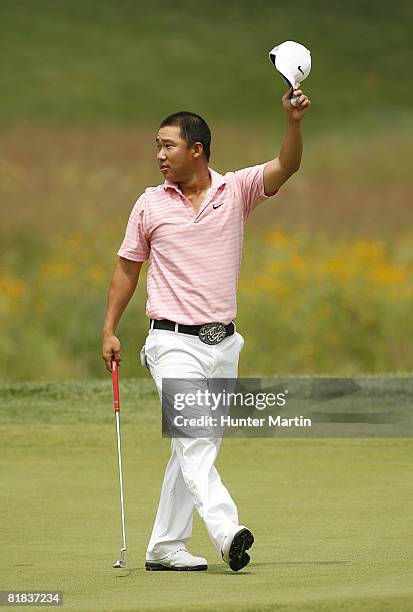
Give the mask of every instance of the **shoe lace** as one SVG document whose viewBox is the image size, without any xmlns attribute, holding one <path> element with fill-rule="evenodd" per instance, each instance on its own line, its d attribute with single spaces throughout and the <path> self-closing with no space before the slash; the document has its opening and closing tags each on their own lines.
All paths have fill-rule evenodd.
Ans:
<svg viewBox="0 0 413 612">
<path fill-rule="evenodd" d="M 174 552 L 169 555 L 170 558 L 174 556 L 181 551 L 186 552 L 188 552 L 187 549 L 183 548 L 180 548 L 178 549 Z"/>
</svg>

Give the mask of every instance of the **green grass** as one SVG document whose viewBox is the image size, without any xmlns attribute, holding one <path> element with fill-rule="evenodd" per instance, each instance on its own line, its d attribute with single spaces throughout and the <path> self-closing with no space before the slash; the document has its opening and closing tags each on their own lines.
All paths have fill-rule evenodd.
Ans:
<svg viewBox="0 0 413 612">
<path fill-rule="evenodd" d="M 169 453 L 169 440 L 161 440 L 158 400 L 151 380 L 121 379 L 122 432 L 129 569 L 116 571 L 110 566 L 118 557 L 121 541 L 116 452 L 116 439 L 109 374 L 106 381 L 1 385 L 1 442 L 1 560 L 0 589 L 55 589 L 64 591 L 64 610 L 174 610 L 329 611 L 407 611 L 413 609 L 412 550 L 413 534 L 411 518 L 413 499 L 411 484 L 412 441 L 407 439 L 289 439 L 225 440 L 217 465 L 239 508 L 240 520 L 250 526 L 256 536 L 251 565 L 236 575 L 220 561 L 201 521 L 196 517 L 191 551 L 209 558 L 209 572 L 197 574 L 149 573 L 143 569 L 146 548 L 157 503 L 162 475 Z"/>
<path fill-rule="evenodd" d="M 305 86 L 314 103 L 310 129 L 331 131 L 332 126 L 357 125 L 362 128 L 412 119 L 407 107 L 412 87 L 405 68 L 411 55 L 409 26 L 412 16 L 412 5 L 406 0 L 390 3 L 380 0 L 375 3 L 373 13 L 368 0 L 352 0 L 334 4 L 319 0 L 309 3 L 303 0 L 281 3 L 264 0 L 201 1 L 195 6 L 187 0 L 177 0 L 172 7 L 159 0 L 122 0 L 90 0 L 74 2 L 70 0 L 3 0 L 0 10 L 0 36 L 5 50 L 1 60 L 2 86 L 1 122 L 31 121 L 80 123 L 84 125 L 108 123 L 158 124 L 161 117 L 185 107 L 205 115 L 208 119 L 236 123 L 270 123 L 279 105 L 284 86 L 268 59 L 268 51 L 277 43 L 290 39 L 301 41 L 312 50 L 313 70 Z"/>
</svg>

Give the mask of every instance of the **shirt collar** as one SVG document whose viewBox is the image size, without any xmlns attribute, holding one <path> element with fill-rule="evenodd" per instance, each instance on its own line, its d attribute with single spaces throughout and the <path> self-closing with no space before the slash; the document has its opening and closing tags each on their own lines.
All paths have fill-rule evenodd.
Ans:
<svg viewBox="0 0 413 612">
<path fill-rule="evenodd" d="M 221 186 L 226 184 L 227 181 L 221 174 L 209 167 L 208 168 L 211 179 L 211 189 L 218 190 Z M 168 188 L 173 189 L 176 191 L 180 191 L 177 183 L 170 181 L 167 178 L 164 182 L 164 190 L 167 190 Z"/>
</svg>

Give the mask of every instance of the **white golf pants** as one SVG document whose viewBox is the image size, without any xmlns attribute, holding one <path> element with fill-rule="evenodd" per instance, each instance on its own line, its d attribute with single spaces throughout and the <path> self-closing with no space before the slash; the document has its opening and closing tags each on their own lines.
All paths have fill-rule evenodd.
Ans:
<svg viewBox="0 0 413 612">
<path fill-rule="evenodd" d="M 220 477 L 214 465 L 221 442 L 221 438 L 172 438 L 171 445 L 172 453 L 166 468 L 158 507 L 152 533 L 147 550 L 147 560 L 160 559 L 180 548 L 187 548 L 186 544 L 192 534 L 192 516 L 195 507 L 205 523 L 209 536 L 220 554 L 224 538 L 238 526 L 238 514 L 236 506 Z M 206 345 L 198 337 L 171 331 L 154 329 L 149 331 L 144 348 L 147 363 L 162 402 L 162 378 L 237 378 L 239 354 L 244 344 L 242 336 L 236 332 L 216 345 Z"/>
</svg>

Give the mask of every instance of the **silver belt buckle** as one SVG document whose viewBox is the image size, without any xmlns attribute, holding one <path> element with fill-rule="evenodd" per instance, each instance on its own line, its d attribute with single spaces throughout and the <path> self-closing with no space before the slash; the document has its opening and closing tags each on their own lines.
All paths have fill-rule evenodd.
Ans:
<svg viewBox="0 0 413 612">
<path fill-rule="evenodd" d="M 227 334 L 226 329 L 224 324 L 217 322 L 207 323 L 201 327 L 198 333 L 200 340 L 206 344 L 210 345 L 214 345 L 219 343 L 225 338 Z"/>
</svg>

